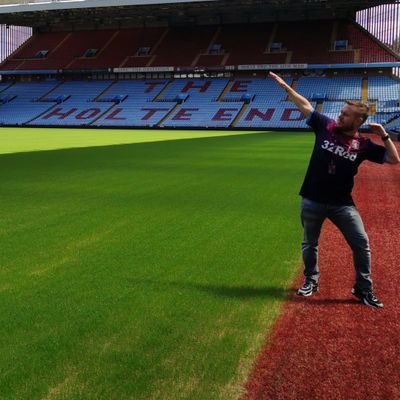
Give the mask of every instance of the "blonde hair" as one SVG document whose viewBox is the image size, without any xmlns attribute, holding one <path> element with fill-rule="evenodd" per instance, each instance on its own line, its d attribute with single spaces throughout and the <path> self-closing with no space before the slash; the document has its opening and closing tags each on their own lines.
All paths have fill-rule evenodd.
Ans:
<svg viewBox="0 0 400 400">
<path fill-rule="evenodd" d="M 365 122 L 368 117 L 369 110 L 370 110 L 368 105 L 367 104 L 360 101 L 347 100 L 346 103 L 348 105 L 353 106 L 357 108 L 358 115 L 362 118 L 362 124 Z"/>
</svg>

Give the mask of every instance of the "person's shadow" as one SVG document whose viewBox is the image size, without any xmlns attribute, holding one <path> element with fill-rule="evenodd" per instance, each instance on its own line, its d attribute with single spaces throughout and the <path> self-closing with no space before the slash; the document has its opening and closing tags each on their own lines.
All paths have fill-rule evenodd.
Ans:
<svg viewBox="0 0 400 400">
<path fill-rule="evenodd" d="M 188 283 L 180 283 L 174 282 L 173 285 L 182 285 L 186 287 L 189 287 L 195 290 L 205 292 L 217 296 L 222 297 L 242 299 L 264 298 L 275 299 L 283 299 L 287 296 L 288 292 L 286 289 L 276 286 L 265 286 L 257 287 L 249 285 L 218 285 L 210 284 Z"/>
<path fill-rule="evenodd" d="M 277 286 L 267 286 L 237 285 L 215 284 L 199 283 L 179 281 L 160 281 L 158 282 L 150 280 L 140 281 L 141 284 L 147 284 L 151 286 L 176 288 L 180 290 L 188 290 L 202 292 L 218 297 L 233 298 L 247 300 L 260 298 L 271 299 L 285 299 L 289 293 L 287 289 Z"/>
</svg>

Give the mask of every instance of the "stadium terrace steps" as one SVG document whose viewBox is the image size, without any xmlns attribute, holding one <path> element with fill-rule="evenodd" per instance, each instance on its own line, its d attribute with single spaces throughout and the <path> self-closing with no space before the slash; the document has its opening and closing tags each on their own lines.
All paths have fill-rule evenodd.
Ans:
<svg viewBox="0 0 400 400">
<path fill-rule="evenodd" d="M 171 115 L 176 113 L 177 109 L 181 106 L 177 103 L 176 102 L 175 106 L 168 111 L 157 124 L 158 127 L 163 127 L 165 122 L 169 119 Z"/>
<path fill-rule="evenodd" d="M 361 96 L 361 101 L 366 102 L 367 102 L 368 98 L 368 80 L 366 77 L 362 79 Z"/>
<path fill-rule="evenodd" d="M 117 83 L 114 81 L 99 94 L 94 98 L 94 101 L 98 101 L 101 98 L 107 95 L 108 94 L 110 94 L 112 87 Z"/>
<path fill-rule="evenodd" d="M 217 101 L 221 101 L 225 98 L 227 94 L 230 90 L 231 89 L 234 82 L 234 80 L 233 79 L 228 81 L 225 87 L 221 93 L 216 99 Z"/>
<path fill-rule="evenodd" d="M 249 104 L 244 103 L 241 109 L 233 121 L 232 120 L 231 127 L 234 128 L 235 128 L 238 122 L 239 122 L 243 115 L 246 111 L 249 106 Z"/>
</svg>

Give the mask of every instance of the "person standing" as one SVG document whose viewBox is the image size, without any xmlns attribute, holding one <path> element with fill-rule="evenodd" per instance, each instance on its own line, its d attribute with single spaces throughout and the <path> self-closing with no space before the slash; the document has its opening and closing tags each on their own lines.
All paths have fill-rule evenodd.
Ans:
<svg viewBox="0 0 400 400">
<path fill-rule="evenodd" d="M 302 245 L 302 253 L 304 265 L 304 285 L 297 290 L 297 295 L 310 296 L 319 290 L 318 244 L 322 225 L 325 219 L 331 220 L 339 229 L 352 250 L 355 270 L 355 283 L 351 292 L 366 305 L 377 308 L 382 308 L 383 304 L 374 293 L 371 275 L 371 254 L 368 236 L 365 230 L 363 222 L 351 196 L 354 183 L 354 177 L 357 173 L 359 165 L 366 160 L 376 163 L 398 164 L 400 160 L 397 150 L 382 125 L 374 123 L 369 124 L 370 131 L 381 139 L 382 145 L 376 144 L 368 138 L 360 135 L 359 129 L 367 119 L 369 110 L 367 105 L 359 101 L 346 101 L 336 121 L 316 111 L 308 100 L 297 92 L 275 73 L 270 72 L 268 76 L 275 80 L 280 87 L 287 92 L 288 99 L 294 103 L 302 114 L 307 118 L 307 124 L 314 130 L 316 138 L 308 168 L 300 192 L 301 198 L 301 218 L 304 234 Z"/>
</svg>

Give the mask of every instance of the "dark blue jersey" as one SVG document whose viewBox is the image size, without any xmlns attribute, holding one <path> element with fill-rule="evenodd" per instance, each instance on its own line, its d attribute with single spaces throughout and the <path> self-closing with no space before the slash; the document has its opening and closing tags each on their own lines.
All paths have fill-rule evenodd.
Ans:
<svg viewBox="0 0 400 400">
<path fill-rule="evenodd" d="M 386 148 L 376 144 L 368 138 L 362 136 L 358 133 L 352 137 L 346 136 L 337 129 L 335 121 L 315 111 L 314 110 L 306 123 L 315 130 L 316 138 L 315 143 L 306 175 L 303 184 L 301 188 L 300 195 L 317 202 L 336 205 L 350 205 L 354 204 L 351 194 L 354 183 L 354 177 L 357 173 L 359 166 L 365 159 L 376 163 L 383 163 L 385 159 Z"/>
</svg>

